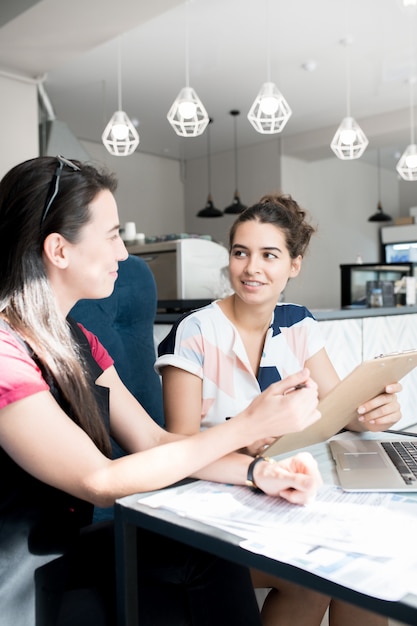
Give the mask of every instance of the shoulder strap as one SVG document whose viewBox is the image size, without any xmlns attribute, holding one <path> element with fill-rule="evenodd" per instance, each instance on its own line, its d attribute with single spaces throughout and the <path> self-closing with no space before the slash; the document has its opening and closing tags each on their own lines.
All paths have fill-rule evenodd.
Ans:
<svg viewBox="0 0 417 626">
<path fill-rule="evenodd" d="M 81 351 L 82 356 L 87 364 L 94 382 L 103 372 L 102 368 L 98 364 L 92 355 L 90 345 L 88 339 L 76 320 L 68 315 L 67 321 L 73 336 Z"/>
</svg>

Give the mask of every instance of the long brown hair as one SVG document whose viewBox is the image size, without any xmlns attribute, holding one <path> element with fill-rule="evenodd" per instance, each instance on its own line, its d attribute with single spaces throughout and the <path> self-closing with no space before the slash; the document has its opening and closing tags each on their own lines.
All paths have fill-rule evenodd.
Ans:
<svg viewBox="0 0 417 626">
<path fill-rule="evenodd" d="M 66 321 L 58 311 L 55 298 L 48 280 L 42 256 L 43 243 L 47 235 L 53 232 L 61 233 L 70 243 L 76 243 L 80 236 L 80 231 L 91 219 L 89 206 L 99 191 L 107 189 L 113 192 L 117 185 L 114 175 L 104 170 L 99 170 L 91 165 L 74 161 L 77 171 L 67 166 L 63 167 L 59 181 L 59 189 L 44 220 L 43 215 L 58 163 L 57 158 L 41 157 L 23 162 L 11 169 L 0 182 L 0 301 L 0 313 L 14 330 L 28 343 L 40 361 L 53 377 L 65 399 L 71 407 L 74 421 L 85 431 L 105 454 L 110 455 L 110 442 L 88 379 L 86 375 L 86 367 Z"/>
</svg>

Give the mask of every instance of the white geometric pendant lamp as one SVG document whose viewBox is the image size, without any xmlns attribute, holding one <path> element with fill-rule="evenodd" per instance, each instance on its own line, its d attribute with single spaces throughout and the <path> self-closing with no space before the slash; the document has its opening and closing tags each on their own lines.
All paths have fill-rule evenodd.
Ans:
<svg viewBox="0 0 417 626">
<path fill-rule="evenodd" d="M 201 135 L 206 128 L 209 122 L 209 118 L 207 112 L 198 96 L 193 88 L 186 86 L 179 93 L 176 99 L 173 103 L 167 115 L 167 119 L 175 131 L 177 135 L 184 137 L 193 137 Z"/>
<path fill-rule="evenodd" d="M 119 39 L 118 46 L 118 109 L 113 115 L 102 133 L 102 141 L 109 153 L 115 156 L 129 156 L 135 151 L 140 141 L 138 133 L 136 129 L 126 113 L 122 110 L 121 65 L 121 48 Z"/>
<path fill-rule="evenodd" d="M 334 136 L 330 145 L 333 151 L 340 160 L 353 160 L 361 157 L 367 147 L 369 142 L 365 134 L 350 113 L 350 57 L 348 48 L 352 43 L 352 38 L 348 37 L 339 42 L 346 47 L 346 88 L 347 116 L 343 119 Z"/>
<path fill-rule="evenodd" d="M 195 137 L 201 135 L 204 131 L 209 123 L 209 117 L 203 104 L 195 91 L 189 84 L 189 45 L 188 8 L 189 0 L 185 4 L 186 11 L 185 20 L 185 29 L 186 33 L 185 40 L 185 82 L 186 86 L 182 88 L 167 114 L 167 118 L 177 135 L 184 137 Z"/>
<path fill-rule="evenodd" d="M 267 81 L 263 84 L 250 109 L 247 115 L 248 120 L 256 131 L 261 134 L 273 134 L 280 133 L 284 128 L 292 114 L 291 109 L 283 95 L 275 84 L 271 80 L 271 62 L 270 43 L 272 38 L 271 31 L 271 21 L 269 13 L 269 2 L 266 0 L 266 31 L 267 53 Z"/>
<path fill-rule="evenodd" d="M 331 148 L 338 158 L 342 160 L 353 160 L 361 157 L 368 145 L 369 141 L 360 127 L 353 117 L 348 116 L 343 119 L 333 138 L 331 144 Z"/>
<path fill-rule="evenodd" d="M 265 82 L 261 88 L 247 115 L 249 121 L 258 133 L 265 134 L 274 134 L 282 131 L 291 116 L 292 112 L 285 98 L 273 82 Z"/>
</svg>

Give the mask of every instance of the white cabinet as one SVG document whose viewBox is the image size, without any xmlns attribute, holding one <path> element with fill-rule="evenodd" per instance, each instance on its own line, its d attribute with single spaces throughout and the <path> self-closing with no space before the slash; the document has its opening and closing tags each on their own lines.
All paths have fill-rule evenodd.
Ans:
<svg viewBox="0 0 417 626">
<path fill-rule="evenodd" d="M 343 378 L 355 368 L 362 360 L 362 319 L 339 319 L 341 320 L 320 321 L 320 328 L 324 336 L 326 343 L 326 348 L 332 362 L 339 376 Z"/>
</svg>

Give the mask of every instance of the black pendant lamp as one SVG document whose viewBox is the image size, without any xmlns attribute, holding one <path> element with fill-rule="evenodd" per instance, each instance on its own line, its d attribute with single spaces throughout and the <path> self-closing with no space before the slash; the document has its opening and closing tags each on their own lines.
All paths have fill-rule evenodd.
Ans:
<svg viewBox="0 0 417 626">
<path fill-rule="evenodd" d="M 208 195 L 206 204 L 204 208 L 197 213 L 197 217 L 208 218 L 221 217 L 224 213 L 215 207 L 213 201 L 211 191 L 211 160 L 210 137 L 210 130 L 211 124 L 213 120 L 210 118 L 207 130 L 207 154 L 208 176 Z"/>
<path fill-rule="evenodd" d="M 370 222 L 385 222 L 393 220 L 388 214 L 384 213 L 382 206 L 381 199 L 381 184 L 380 161 L 380 152 L 378 148 L 377 155 L 377 162 L 378 184 L 378 198 L 377 211 L 367 219 Z"/>
<path fill-rule="evenodd" d="M 243 212 L 247 207 L 241 203 L 239 194 L 238 189 L 238 162 L 237 139 L 237 116 L 240 115 L 240 111 L 236 110 L 231 110 L 230 114 L 234 119 L 234 155 L 235 177 L 235 190 L 233 199 L 232 204 L 225 208 L 224 213 L 227 214 L 239 214 Z"/>
<path fill-rule="evenodd" d="M 377 208 L 377 212 L 370 216 L 368 219 L 369 222 L 385 222 L 390 221 L 393 219 L 387 214 L 383 212 L 382 206 L 380 202 L 378 202 Z"/>
</svg>

